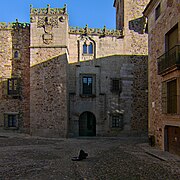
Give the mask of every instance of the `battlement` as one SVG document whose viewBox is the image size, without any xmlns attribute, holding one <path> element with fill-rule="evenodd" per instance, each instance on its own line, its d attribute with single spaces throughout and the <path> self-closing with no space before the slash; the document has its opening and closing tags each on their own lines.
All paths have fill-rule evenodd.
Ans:
<svg viewBox="0 0 180 180">
<path fill-rule="evenodd" d="M 17 22 L 8 23 L 4 22 L 0 22 L 0 29 L 19 29 L 17 28 L 23 29 L 31 27 L 30 26 L 30 24 L 28 23 L 22 23 L 18 22 L 17 18 L 16 21 Z"/>
<path fill-rule="evenodd" d="M 96 35 L 101 37 L 110 36 L 119 38 L 123 38 L 124 36 L 124 31 L 122 30 L 110 30 L 106 29 L 106 26 L 103 26 L 105 27 L 101 29 L 99 28 L 88 28 L 88 26 L 87 24 L 84 28 L 74 27 L 70 27 L 69 33 L 72 34 L 80 34 L 85 35 L 83 34 L 90 35 Z"/>
<path fill-rule="evenodd" d="M 66 3 L 63 8 L 50 8 L 50 5 L 47 5 L 47 8 L 32 8 L 32 5 L 30 5 L 30 15 L 48 15 L 46 14 L 53 15 L 58 15 L 67 14 L 67 10 Z"/>
<path fill-rule="evenodd" d="M 12 23 L 0 22 L 0 29 L 12 29 Z"/>
</svg>

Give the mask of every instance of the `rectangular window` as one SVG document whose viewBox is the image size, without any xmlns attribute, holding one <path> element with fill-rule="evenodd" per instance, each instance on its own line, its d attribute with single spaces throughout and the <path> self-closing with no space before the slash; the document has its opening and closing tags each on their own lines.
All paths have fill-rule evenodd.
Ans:
<svg viewBox="0 0 180 180">
<path fill-rule="evenodd" d="M 166 52 L 173 48 L 174 47 L 178 44 L 178 25 L 175 25 L 165 36 L 165 43 L 166 47 L 164 48 L 166 48 Z"/>
<path fill-rule="evenodd" d="M 89 76 L 90 77 L 86 76 L 84 77 L 83 78 L 83 94 L 86 95 L 92 95 L 92 89 L 93 85 L 92 87 L 93 82 L 93 78 Z"/>
<path fill-rule="evenodd" d="M 12 79 L 8 79 L 7 84 L 8 82 L 8 95 L 19 95 L 19 79 L 17 78 L 10 78 Z"/>
<path fill-rule="evenodd" d="M 177 80 L 172 80 L 174 81 L 167 82 L 167 113 L 177 113 Z"/>
<path fill-rule="evenodd" d="M 18 113 L 10 113 L 8 114 L 4 114 L 4 126 L 5 128 L 9 128 L 12 129 L 10 128 L 17 129 L 18 125 Z"/>
<path fill-rule="evenodd" d="M 112 128 L 122 128 L 123 126 L 123 115 L 113 115 L 112 118 Z"/>
<path fill-rule="evenodd" d="M 119 83 L 121 83 L 120 79 L 112 79 L 111 86 L 111 91 L 114 92 L 120 92 L 121 90 L 121 84 Z"/>
<path fill-rule="evenodd" d="M 166 82 L 162 82 L 162 93 L 161 91 L 162 95 L 162 113 L 175 114 L 180 114 L 180 100 L 179 102 L 180 96 L 178 94 L 178 90 L 180 87 L 178 87 L 179 82 L 180 84 L 180 80 L 178 77 L 177 79 L 170 81 Z"/>
<path fill-rule="evenodd" d="M 94 74 L 80 74 L 80 80 L 79 78 L 80 82 L 79 80 L 80 85 L 79 87 L 80 89 L 79 88 L 80 92 L 80 96 L 83 97 L 95 97 L 96 93 L 96 75 Z"/>
<path fill-rule="evenodd" d="M 155 12 L 155 20 L 157 20 L 160 15 L 161 11 L 161 4 L 160 4 L 156 7 Z"/>
</svg>

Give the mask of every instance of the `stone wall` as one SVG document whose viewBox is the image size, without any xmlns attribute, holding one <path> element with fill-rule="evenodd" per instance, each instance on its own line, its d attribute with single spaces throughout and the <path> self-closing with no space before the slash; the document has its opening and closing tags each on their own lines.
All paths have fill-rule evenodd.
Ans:
<svg viewBox="0 0 180 180">
<path fill-rule="evenodd" d="M 149 80 L 148 78 L 149 84 L 149 135 L 155 135 L 156 143 L 161 149 L 164 149 L 164 138 L 165 134 L 164 129 L 166 125 L 174 126 L 175 125 L 180 126 L 179 119 L 180 119 L 179 115 L 171 115 L 163 114 L 162 107 L 162 82 L 169 80 L 173 78 L 179 77 L 179 73 L 169 73 L 162 76 L 158 74 L 157 58 L 165 53 L 165 37 L 166 33 L 178 23 L 179 26 L 180 22 L 179 20 L 180 14 L 179 5 L 177 1 L 161 1 L 161 13 L 158 19 L 155 22 L 155 9 L 160 1 L 154 2 L 152 9 L 148 13 L 148 22 L 149 44 Z M 180 27 L 179 29 L 179 38 L 180 36 Z"/>
<path fill-rule="evenodd" d="M 70 132 L 71 136 L 79 136 L 79 121 L 80 115 L 84 112 L 91 112 L 95 115 L 96 119 L 96 127 L 97 135 L 102 136 L 115 136 L 124 134 L 145 133 L 147 132 L 147 83 L 147 56 L 132 56 L 114 55 L 84 62 L 75 63 L 70 65 L 70 72 L 71 76 L 69 77 L 70 101 Z M 81 74 L 90 74 L 94 75 L 96 84 L 95 85 L 95 92 L 94 97 L 81 97 L 81 91 L 80 82 Z M 123 129 L 115 128 L 111 127 L 113 114 L 123 114 Z M 111 92 L 111 82 L 113 78 L 121 80 L 122 89 L 120 93 L 115 93 Z"/>
<path fill-rule="evenodd" d="M 67 66 L 67 58 L 66 54 L 62 54 L 62 55 L 55 58 L 50 59 L 44 62 L 31 67 L 31 71 L 30 84 L 31 84 L 30 91 L 30 108 L 31 130 L 31 134 L 36 135 L 50 137 L 66 137 L 68 128 L 68 89 L 67 85 L 68 81 Z"/>
<path fill-rule="evenodd" d="M 18 129 L 22 132 L 29 132 L 30 121 L 29 116 L 29 72 L 30 56 L 29 49 L 30 37 L 29 26 L 28 24 L 20 23 L 16 22 L 11 24 L 1 24 L 0 31 L 0 45 L 1 43 L 0 50 L 1 54 L 0 59 L 1 64 L 0 71 L 0 97 L 1 101 L 0 108 L 0 126 L 4 128 L 4 113 L 19 113 L 18 124 Z M 15 97 L 11 95 L 8 95 L 8 89 L 7 82 L 8 78 L 20 78 L 20 93 L 18 97 Z M 15 57 L 14 54 L 17 50 L 19 56 Z"/>
<path fill-rule="evenodd" d="M 132 74 L 134 78 L 132 85 L 132 103 L 131 105 L 132 109 L 131 128 L 132 130 L 137 131 L 140 133 L 142 132 L 147 133 L 148 125 L 147 118 L 148 120 L 148 57 L 146 56 L 132 56 L 131 58 L 131 62 L 133 65 L 133 70 Z"/>
<path fill-rule="evenodd" d="M 107 56 L 118 54 L 126 54 L 126 52 L 124 51 L 123 40 L 124 42 L 123 37 L 118 38 L 115 36 L 112 37 L 110 36 L 101 37 L 101 38 L 97 35 L 88 35 L 89 38 L 95 42 L 95 57 L 94 57 L 91 59 Z M 80 44 L 79 41 L 83 41 L 83 37 L 86 37 L 86 35 L 74 34 L 69 34 L 69 63 L 74 63 L 79 61 L 83 61 L 83 59 L 81 58 L 79 58 L 79 54 L 81 55 L 83 54 L 82 49 L 79 45 L 83 46 L 83 44 Z M 89 60 L 92 57 L 88 57 Z"/>
<path fill-rule="evenodd" d="M 124 45 L 123 43 L 125 54 L 134 55 L 147 55 L 148 53 L 148 48 L 147 50 L 148 43 L 147 45 L 148 39 L 147 34 L 144 34 L 145 29 L 145 25 L 146 21 L 142 13 L 149 1 L 150 0 L 122 0 L 120 3 L 120 0 L 116 0 L 114 5 L 116 9 L 116 11 L 122 7 L 123 6 L 124 6 L 124 10 L 123 14 L 124 24 L 123 22 L 124 27 L 122 27 L 124 32 Z M 119 15 L 117 15 L 117 19 L 122 19 L 122 11 L 119 11 Z"/>
</svg>

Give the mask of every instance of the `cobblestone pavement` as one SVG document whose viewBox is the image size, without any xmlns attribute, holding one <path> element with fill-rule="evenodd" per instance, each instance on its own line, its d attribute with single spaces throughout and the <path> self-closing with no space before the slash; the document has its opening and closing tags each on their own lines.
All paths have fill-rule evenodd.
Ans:
<svg viewBox="0 0 180 180">
<path fill-rule="evenodd" d="M 142 145 L 146 145 L 145 139 L 133 138 L 97 138 L 88 138 L 66 139 L 52 139 L 25 137 L 8 137 L 0 135 L 0 180 L 9 180 L 20 179 L 24 180 L 33 179 L 33 180 L 40 179 L 44 180 L 55 179 L 59 180 L 63 179 L 72 180 L 113 180 L 119 179 L 126 180 L 142 180 L 146 179 L 151 180 L 180 180 L 180 160 L 176 159 L 167 161 L 152 155 L 145 150 Z M 88 158 L 82 161 L 71 161 L 72 156 L 77 156 L 80 149 L 82 149 L 89 153 Z"/>
</svg>

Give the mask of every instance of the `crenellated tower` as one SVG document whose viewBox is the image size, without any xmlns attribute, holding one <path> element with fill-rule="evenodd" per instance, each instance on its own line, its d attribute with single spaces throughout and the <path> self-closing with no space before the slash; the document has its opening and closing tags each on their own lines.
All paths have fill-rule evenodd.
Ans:
<svg viewBox="0 0 180 180">
<path fill-rule="evenodd" d="M 51 137 L 66 137 L 68 126 L 67 128 L 68 112 L 67 108 L 68 96 L 68 73 L 67 75 L 68 67 L 67 49 L 68 43 L 68 16 L 66 10 L 66 5 L 62 8 L 51 8 L 48 4 L 47 8 L 37 9 L 31 7 L 30 14 L 31 21 L 30 34 L 30 101 L 30 133 L 33 135 L 37 135 Z"/>
<path fill-rule="evenodd" d="M 31 25 L 30 32 L 31 36 L 30 38 L 31 60 L 31 66 L 42 62 L 47 60 L 48 59 L 65 53 L 67 49 L 68 39 L 68 17 L 66 8 L 65 4 L 63 8 L 51 8 L 50 5 L 47 5 L 47 8 L 34 8 L 30 7 L 30 17 Z"/>
</svg>

